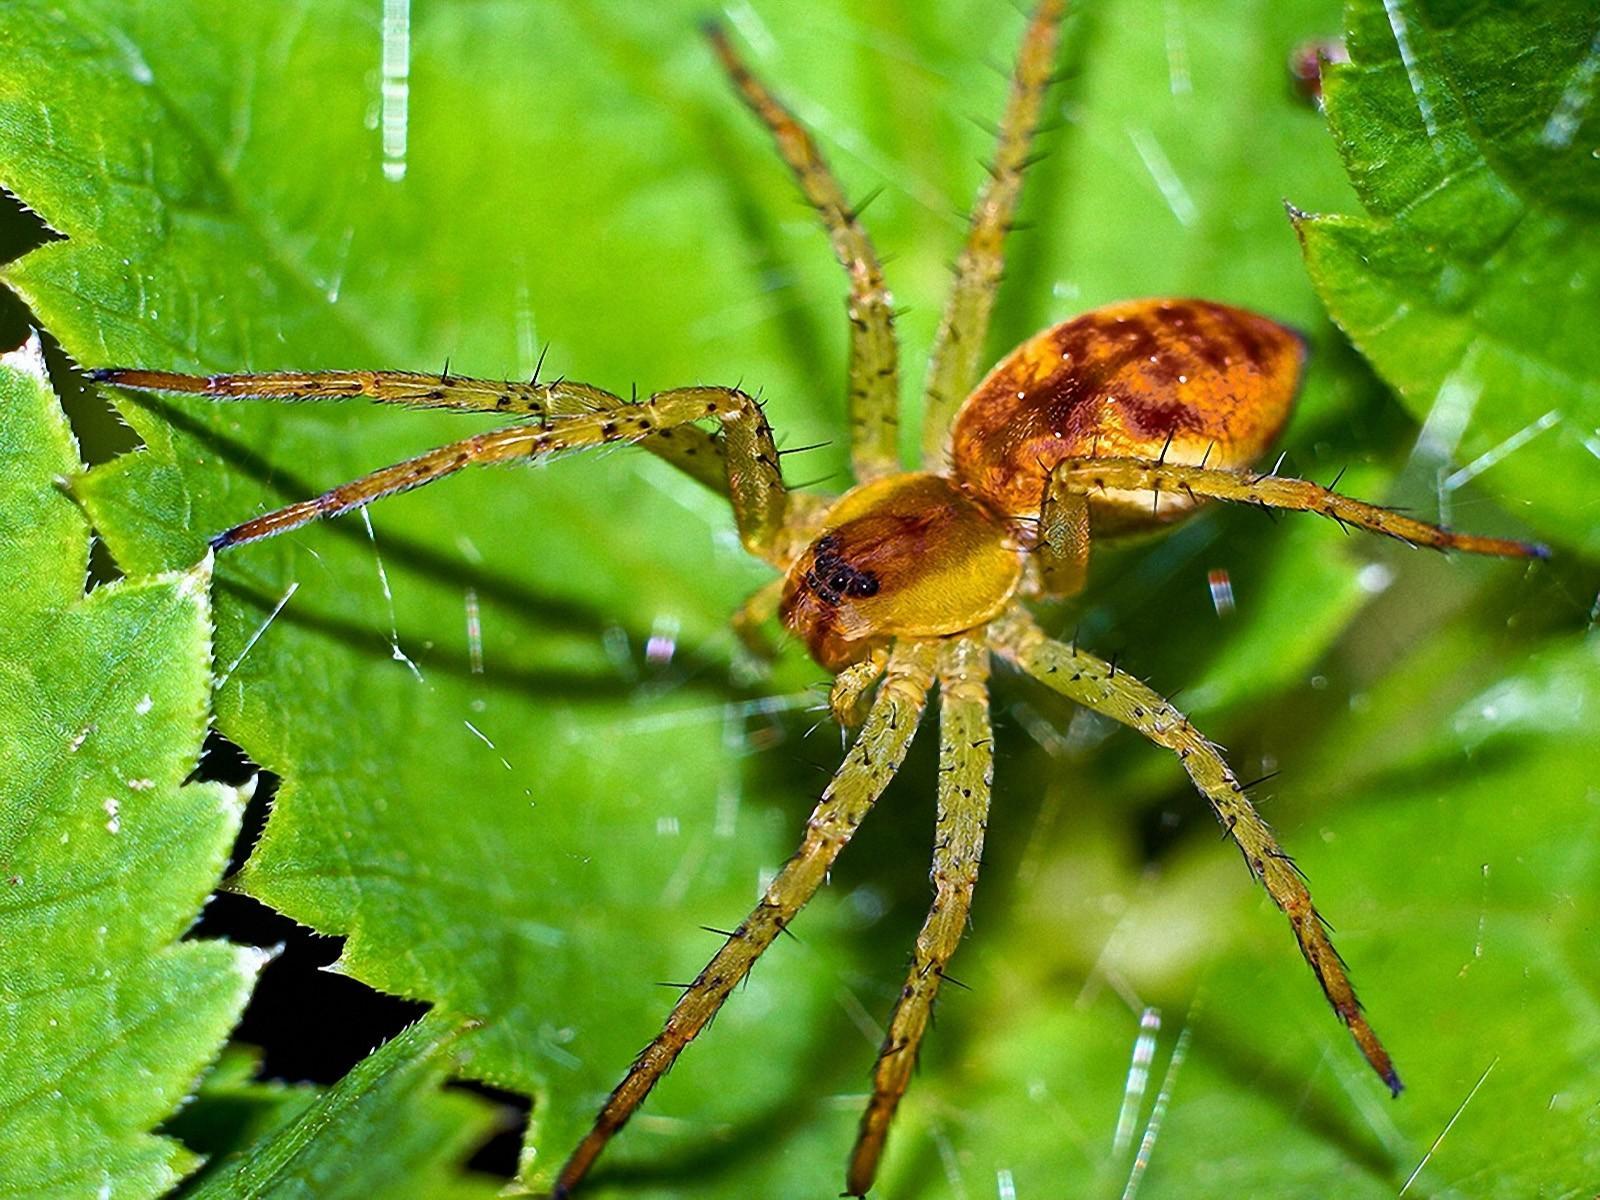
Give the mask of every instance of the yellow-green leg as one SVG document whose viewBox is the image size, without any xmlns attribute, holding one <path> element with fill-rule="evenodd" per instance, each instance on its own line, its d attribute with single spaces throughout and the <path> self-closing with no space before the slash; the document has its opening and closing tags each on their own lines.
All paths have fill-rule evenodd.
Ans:
<svg viewBox="0 0 1600 1200">
<path fill-rule="evenodd" d="M 889 1129 L 899 1103 L 907 1089 L 945 970 L 966 929 L 986 833 L 992 778 L 993 757 L 987 684 L 989 648 L 981 632 L 951 639 L 942 644 L 938 666 L 941 744 L 937 820 L 932 872 L 935 899 L 916 941 L 912 966 L 894 1010 L 873 1078 L 873 1094 L 863 1117 L 847 1174 L 846 1195 L 864 1196 L 876 1177 Z"/>
<path fill-rule="evenodd" d="M 724 432 L 727 489 L 743 543 L 753 554 L 771 559 L 785 542 L 786 497 L 771 429 L 756 402 L 736 389 L 701 387 L 663 391 L 641 402 L 493 430 L 430 451 L 335 488 L 323 494 L 246 521 L 211 539 L 218 551 L 292 530 L 317 519 L 339 515 L 391 495 L 420 487 L 471 466 L 544 458 L 563 452 L 622 442 L 635 442 L 684 428 L 699 419 L 720 421 Z"/>
<path fill-rule="evenodd" d="M 454 375 L 398 371 L 347 371 L 285 372 L 197 375 L 127 368 L 102 368 L 88 372 L 92 380 L 132 388 L 201 395 L 216 399 L 316 400 L 359 397 L 382 404 L 502 414 L 543 419 L 594 413 L 624 406 L 622 398 L 593 385 L 562 379 L 548 383 L 499 381 Z M 711 433 L 694 425 L 660 431 L 641 440 L 641 446 L 676 466 L 714 492 L 727 493 L 722 445 Z"/>
<path fill-rule="evenodd" d="M 763 627 L 777 615 L 786 579 L 780 575 L 750 594 L 730 619 L 730 624 L 739 642 L 752 657 L 762 663 L 768 663 L 777 656 L 777 648 L 767 636 Z"/>
<path fill-rule="evenodd" d="M 560 1200 L 577 1187 L 612 1137 L 621 1129 L 687 1045 L 702 1031 L 759 958 L 825 882 L 828 871 L 899 767 L 924 710 L 933 676 L 936 650 L 933 642 L 899 642 L 889 657 L 886 674 L 860 734 L 808 821 L 802 844 L 769 885 L 761 899 L 678 1000 L 659 1035 L 643 1051 L 601 1109 L 594 1126 L 572 1154 L 558 1176 L 552 1196 Z"/>
<path fill-rule="evenodd" d="M 1052 475 L 1042 507 L 1035 551 L 1040 589 L 1045 595 L 1063 597 L 1077 595 L 1086 584 L 1091 542 L 1090 514 L 1087 499 L 1082 495 L 1069 492 L 1064 482 Z"/>
<path fill-rule="evenodd" d="M 1252 504 L 1263 508 L 1311 512 L 1331 518 L 1344 526 L 1354 526 L 1417 546 L 1495 556 L 1547 558 L 1550 551 L 1541 544 L 1452 532 L 1387 508 L 1355 500 L 1306 480 L 1241 470 L 1229 470 L 1120 458 L 1086 458 L 1063 461 L 1052 470 L 1051 491 L 1087 496 L 1100 491 L 1137 491 L 1186 495 L 1190 500 L 1217 499 Z"/>
<path fill-rule="evenodd" d="M 955 278 L 934 342 L 925 391 L 922 460 L 925 470 L 942 471 L 948 464 L 947 439 L 957 409 L 978 379 L 992 309 L 1004 266 L 1004 240 L 1011 227 L 1044 97 L 1053 73 L 1065 0 L 1042 0 L 1036 6 L 1022 42 L 989 176 L 970 215 L 968 236 L 956 266 Z"/>
<path fill-rule="evenodd" d="M 830 689 L 829 710 L 835 721 L 843 729 L 855 728 L 861 724 L 867 712 L 867 699 L 872 689 L 883 676 L 888 662 L 888 652 L 882 648 L 871 652 L 866 658 L 847 667 L 837 674 Z"/>
<path fill-rule="evenodd" d="M 754 74 L 739 56 L 719 26 L 707 25 L 707 35 L 718 58 L 743 100 L 769 130 L 807 201 L 818 212 L 835 254 L 849 276 L 848 310 L 850 338 L 847 404 L 851 430 L 852 466 L 859 482 L 900 471 L 898 351 L 893 322 L 893 305 L 875 249 L 809 132 Z"/>
<path fill-rule="evenodd" d="M 989 627 L 992 647 L 1042 683 L 1074 701 L 1141 732 L 1149 740 L 1174 752 L 1241 852 L 1250 871 L 1289 920 L 1300 949 L 1339 1018 L 1346 1024 L 1368 1062 L 1396 1095 L 1402 1086 L 1387 1052 L 1365 1018 L 1343 964 L 1301 875 L 1245 794 L 1243 787 L 1220 753 L 1172 704 L 1136 679 L 1103 660 L 1048 638 L 1020 608 L 1012 607 Z"/>
</svg>

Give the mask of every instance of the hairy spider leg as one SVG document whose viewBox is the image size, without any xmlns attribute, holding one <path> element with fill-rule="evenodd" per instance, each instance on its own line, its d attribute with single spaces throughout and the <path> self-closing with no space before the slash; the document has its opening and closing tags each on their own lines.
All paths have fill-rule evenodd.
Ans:
<svg viewBox="0 0 1600 1200">
<path fill-rule="evenodd" d="M 90 380 L 139 389 L 202 395 L 217 399 L 261 399 L 293 401 L 359 397 L 382 404 L 550 418 L 597 412 L 624 406 L 622 398 L 597 386 L 561 379 L 549 383 L 491 380 L 452 375 L 387 370 L 248 373 L 203 375 L 121 368 L 105 368 L 89 371 Z M 713 434 L 696 426 L 681 426 L 642 438 L 640 444 L 714 492 L 727 495 L 727 478 L 721 443 Z"/>
<path fill-rule="evenodd" d="M 865 659 L 845 667 L 837 673 L 831 686 L 828 704 L 830 713 L 841 729 L 855 728 L 863 722 L 867 708 L 867 701 L 872 689 L 884 674 L 889 655 L 884 648 L 873 649 Z"/>
<path fill-rule="evenodd" d="M 1024 171 L 1035 160 L 1029 153 L 1045 96 L 1052 79 L 1065 0 L 1042 0 L 1034 10 L 1022 42 L 988 180 L 981 191 L 970 217 L 967 239 L 956 265 L 954 282 L 934 340 L 925 390 L 922 461 L 925 470 L 942 471 L 948 467 L 950 429 L 959 406 L 977 382 L 992 309 L 1004 267 L 1003 242 L 1012 225 Z"/>
<path fill-rule="evenodd" d="M 898 354 L 892 301 L 875 248 L 809 132 L 751 71 L 715 22 L 704 28 L 715 54 L 745 103 L 769 130 L 808 203 L 818 212 L 837 258 L 849 276 L 848 317 L 850 326 L 847 407 L 851 430 L 851 461 L 856 480 L 863 482 L 902 470 L 899 447 L 899 395 Z"/>
<path fill-rule="evenodd" d="M 736 637 L 749 655 L 762 662 L 769 662 L 777 656 L 778 648 L 768 637 L 762 626 L 776 618 L 784 589 L 785 577 L 780 575 L 750 594 L 730 618 L 730 624 Z"/>
<path fill-rule="evenodd" d="M 1403 1087 L 1388 1054 L 1366 1020 L 1349 978 L 1300 872 L 1276 840 L 1217 747 L 1200 734 L 1175 706 L 1137 679 L 1104 660 L 1048 638 L 1022 609 L 1015 606 L 990 626 L 991 645 L 1028 674 L 1073 701 L 1135 729 L 1152 742 L 1173 751 L 1242 854 L 1253 876 L 1262 883 L 1275 904 L 1286 914 L 1301 951 L 1338 1017 L 1345 1023 L 1365 1058 L 1396 1096 Z"/>
<path fill-rule="evenodd" d="M 993 755 L 988 693 L 989 649 L 981 633 L 955 637 L 942 643 L 939 656 L 940 768 L 932 876 L 935 898 L 916 941 L 911 969 L 897 1002 L 874 1073 L 872 1097 L 864 1114 L 847 1171 L 847 1195 L 864 1196 L 874 1182 L 895 1112 L 910 1083 L 920 1047 L 945 970 L 966 930 L 984 843 L 993 774 Z"/>
<path fill-rule="evenodd" d="M 1192 499 L 1211 498 L 1247 503 L 1261 507 L 1312 512 L 1331 518 L 1344 526 L 1355 526 L 1411 544 L 1441 550 L 1510 557 L 1549 558 L 1549 549 L 1542 544 L 1453 532 L 1401 514 L 1395 510 L 1355 500 L 1307 480 L 1241 470 L 1229 470 L 1119 458 L 1084 458 L 1064 460 L 1052 470 L 1047 496 L 1084 495 L 1108 489 L 1185 494 Z"/>
<path fill-rule="evenodd" d="M 708 418 L 721 421 L 726 442 L 727 486 L 741 538 L 750 553 L 781 565 L 787 552 L 786 496 L 770 427 L 755 400 L 735 389 L 696 387 L 659 392 L 640 403 L 489 431 L 433 450 L 354 480 L 315 497 L 253 518 L 211 539 L 218 551 L 292 530 L 320 518 L 337 516 L 379 499 L 428 484 L 470 466 L 549 457 L 561 452 L 637 440 Z"/>
<path fill-rule="evenodd" d="M 920 721 L 934 676 L 936 643 L 923 640 L 898 642 L 890 656 L 884 679 L 859 736 L 809 818 L 801 845 L 766 889 L 758 903 L 678 1000 L 659 1035 L 642 1051 L 599 1112 L 595 1124 L 562 1168 L 553 1191 L 554 1200 L 564 1200 L 580 1182 L 613 1136 L 621 1129 L 688 1044 L 703 1030 L 758 959 L 825 882 L 829 870 L 898 769 Z"/>
<path fill-rule="evenodd" d="M 1090 509 L 1086 497 L 1056 486 L 1053 477 L 1041 509 L 1039 530 L 1034 559 L 1039 575 L 1039 586 L 1046 595 L 1060 597 L 1075 596 L 1086 585 L 1091 543 Z"/>
</svg>

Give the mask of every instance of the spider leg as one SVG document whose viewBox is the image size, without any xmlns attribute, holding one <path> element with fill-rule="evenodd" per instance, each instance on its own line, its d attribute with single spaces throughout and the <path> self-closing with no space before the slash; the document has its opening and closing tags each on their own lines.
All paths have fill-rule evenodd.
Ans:
<svg viewBox="0 0 1600 1200">
<path fill-rule="evenodd" d="M 955 279 L 934 340 L 925 392 L 922 458 L 925 469 L 939 471 L 947 465 L 949 428 L 959 406 L 977 381 L 992 309 L 1004 266 L 1003 242 L 1012 225 L 1024 172 L 1031 162 L 1030 147 L 1054 65 L 1065 0 L 1039 0 L 1024 35 L 990 173 L 971 214 L 966 242 L 956 265 Z"/>
<path fill-rule="evenodd" d="M 1366 1020 L 1341 958 L 1334 948 L 1304 880 L 1248 798 L 1243 787 L 1218 750 L 1173 705 L 1138 680 L 1101 659 L 1048 638 L 1020 608 L 1014 607 L 989 626 L 992 647 L 1045 685 L 1080 704 L 1139 731 L 1149 740 L 1173 751 L 1240 850 L 1249 869 L 1288 918 L 1300 948 L 1338 1017 L 1345 1023 L 1368 1062 L 1397 1096 L 1402 1086 L 1387 1052 Z"/>
<path fill-rule="evenodd" d="M 1277 475 L 1121 458 L 1088 458 L 1062 461 L 1052 471 L 1052 491 L 1058 485 L 1067 492 L 1084 495 L 1106 490 L 1123 490 L 1186 495 L 1192 500 L 1211 498 L 1254 504 L 1260 507 L 1312 512 L 1411 544 L 1441 550 L 1511 557 L 1548 558 L 1550 550 L 1541 544 L 1452 532 L 1383 507 L 1358 501 L 1309 481 Z"/>
<path fill-rule="evenodd" d="M 377 402 L 415 407 L 528 415 L 539 417 L 567 414 L 621 404 L 620 398 L 590 385 L 562 380 L 551 384 L 496 381 L 455 375 L 391 370 L 375 371 L 344 370 L 197 375 L 130 368 L 102 368 L 89 371 L 90 380 L 139 389 L 198 394 L 220 399 L 261 399 L 304 400 L 361 397 Z"/>
<path fill-rule="evenodd" d="M 875 1070 L 873 1095 L 863 1116 L 847 1174 L 846 1195 L 864 1196 L 875 1179 L 892 1119 L 908 1086 L 945 969 L 965 931 L 981 859 L 988 814 L 993 761 L 987 685 L 989 649 L 982 636 L 968 634 L 942 643 L 939 662 L 940 714 L 940 766 L 937 825 L 932 874 L 936 897 L 916 941 L 912 966 L 896 1006 Z"/>
<path fill-rule="evenodd" d="M 829 695 L 829 709 L 837 724 L 843 729 L 854 728 L 862 723 L 866 712 L 866 699 L 872 688 L 884 674 L 888 660 L 887 652 L 881 649 L 874 651 L 866 658 L 846 668 L 836 676 Z"/>
<path fill-rule="evenodd" d="M 709 22 L 705 30 L 716 55 L 742 99 L 773 135 L 778 150 L 795 177 L 806 200 L 819 214 L 836 256 L 849 276 L 848 314 L 850 329 L 847 403 L 852 435 L 852 465 L 857 479 L 862 482 L 901 470 L 898 440 L 899 418 L 898 350 L 893 324 L 893 305 L 875 249 L 809 132 L 751 71 L 718 25 Z"/>
<path fill-rule="evenodd" d="M 1041 591 L 1046 595 L 1064 597 L 1078 594 L 1086 583 L 1091 541 L 1089 504 L 1084 496 L 1067 491 L 1052 475 L 1042 508 L 1035 557 L 1038 566 Z"/>
<path fill-rule="evenodd" d="M 696 387 L 660 392 L 639 403 L 493 430 L 455 442 L 370 474 L 318 496 L 251 519 L 213 538 L 212 545 L 219 550 L 289 531 L 316 519 L 339 515 L 382 498 L 428 484 L 467 467 L 518 460 L 546 458 L 560 452 L 640 439 L 676 430 L 700 419 L 713 418 L 722 422 L 727 456 L 727 487 L 743 542 L 754 555 L 771 556 L 785 531 L 786 499 L 771 429 L 753 399 L 736 389 Z"/>
<path fill-rule="evenodd" d="M 757 960 L 820 888 L 833 864 L 900 765 L 922 715 L 933 676 L 936 642 L 898 642 L 889 660 L 886 676 L 856 741 L 809 818 L 801 845 L 767 888 L 759 903 L 727 940 L 677 1002 L 658 1036 L 642 1051 L 600 1111 L 593 1127 L 563 1166 L 552 1193 L 556 1200 L 569 1196 L 604 1149 L 684 1049 L 710 1021 Z"/>
<path fill-rule="evenodd" d="M 90 380 L 131 388 L 200 395 L 216 399 L 269 399 L 293 401 L 359 397 L 383 404 L 524 416 L 542 419 L 592 413 L 625 406 L 621 397 L 589 384 L 567 380 L 515 382 L 406 371 L 323 371 L 196 375 L 127 368 L 102 368 L 89 371 Z M 689 425 L 646 437 L 640 444 L 713 491 L 727 494 L 722 445 L 712 433 Z"/>
<path fill-rule="evenodd" d="M 730 619 L 730 624 L 739 642 L 752 657 L 764 663 L 769 663 L 777 656 L 777 649 L 761 627 L 777 615 L 786 578 L 779 576 L 751 593 Z"/>
</svg>

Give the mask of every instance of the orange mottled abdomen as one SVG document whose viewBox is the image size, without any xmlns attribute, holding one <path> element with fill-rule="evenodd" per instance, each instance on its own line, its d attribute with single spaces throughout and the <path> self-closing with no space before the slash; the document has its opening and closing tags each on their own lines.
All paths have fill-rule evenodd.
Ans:
<svg viewBox="0 0 1600 1200">
<path fill-rule="evenodd" d="M 1119 457 L 1154 459 L 1224 468 L 1246 467 L 1263 454 L 1285 423 L 1296 391 L 1305 353 L 1303 340 L 1290 329 L 1254 313 L 1204 300 L 1156 299 L 1121 303 L 1090 311 L 1036 335 L 1003 360 L 965 401 L 953 427 L 954 475 L 982 499 L 1009 516 L 1038 515 L 1051 468 L 1066 458 Z M 1178 518 L 1195 505 L 1184 495 L 1111 492 L 1090 496 L 1091 520 L 1097 533 L 1133 532 Z"/>
</svg>

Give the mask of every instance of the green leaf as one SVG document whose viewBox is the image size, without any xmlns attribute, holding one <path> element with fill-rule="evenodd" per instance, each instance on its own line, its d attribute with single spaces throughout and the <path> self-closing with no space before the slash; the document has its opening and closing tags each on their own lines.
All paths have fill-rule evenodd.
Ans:
<svg viewBox="0 0 1600 1200">
<path fill-rule="evenodd" d="M 1600 313 L 1600 171 L 1592 154 L 1600 136 L 1600 114 L 1592 103 L 1599 50 L 1592 5 L 1583 0 L 1530 0 L 1494 5 L 1430 0 L 1404 5 L 1354 0 L 1348 10 L 1350 63 L 1328 71 L 1326 105 L 1348 169 L 1369 217 L 1323 216 L 1299 221 L 1308 266 L 1329 311 L 1424 425 L 1418 451 L 1438 470 L 1441 505 L 1471 479 L 1499 494 L 1546 537 L 1592 555 L 1600 548 L 1600 517 L 1580 499 L 1593 489 L 1600 465 L 1600 377 L 1591 348 Z"/>
<path fill-rule="evenodd" d="M 8 266 L 5 277 L 78 361 L 206 369 L 386 365 L 522 376 L 552 339 L 546 369 L 620 389 L 702 381 L 760 385 L 788 445 L 834 444 L 787 461 L 792 480 L 821 477 L 844 463 L 842 277 L 760 133 L 726 93 L 693 29 L 703 3 L 412 6 L 403 177 L 396 128 L 400 80 L 371 3 L 228 6 L 62 0 L 0 9 L 0 180 L 67 236 Z M 735 673 L 724 617 L 764 575 L 739 552 L 724 505 L 643 456 L 617 453 L 526 472 L 465 475 L 350 519 L 229 554 L 217 580 L 218 727 L 285 782 L 242 880 L 251 894 L 324 933 L 348 935 L 340 970 L 481 1024 L 461 1038 L 466 1074 L 534 1096 L 528 1176 L 547 1176 L 671 1002 L 652 982 L 689 978 L 777 865 L 839 754 L 830 732 L 805 741 L 819 673 L 792 651 L 760 688 Z M 1481 1067 L 1477 1044 L 1409 1018 L 1420 972 L 1457 971 L 1460 955 L 1407 906 L 1481 886 L 1478 861 L 1439 853 L 1399 888 L 1395 921 L 1374 907 L 1392 885 L 1368 843 L 1427 844 L 1454 795 L 1412 785 L 1407 809 L 1311 810 L 1304 796 L 1315 763 L 1363 758 L 1341 735 L 1340 708 L 1378 696 L 1399 647 L 1460 629 L 1455 648 L 1481 651 L 1510 608 L 1528 614 L 1491 660 L 1507 680 L 1571 602 L 1500 564 L 1418 564 L 1323 525 L 1215 512 L 1157 542 L 1096 558 L 1094 593 L 1058 622 L 1168 687 L 1196 683 L 1247 774 L 1282 766 L 1293 807 L 1271 814 L 1308 865 L 1412 1082 L 1413 1110 L 1385 1106 L 1266 908 L 1169 760 L 1125 734 L 1095 753 L 1104 731 L 1003 679 L 996 811 L 974 933 L 955 970 L 975 991 L 950 993 L 891 1153 L 886 1195 L 993 1195 L 1008 1173 L 1020 1193 L 1122 1194 L 1131 1161 L 1112 1142 L 1138 1022 L 1115 990 L 1163 1009 L 1162 1065 L 1200 976 L 1207 990 L 1142 1195 L 1223 1196 L 1292 1176 L 1305 1195 L 1398 1189 Z M 1327 479 L 1349 462 L 1372 497 L 1410 434 L 1384 392 L 1323 318 L 1280 204 L 1284 194 L 1329 210 L 1356 203 L 1318 115 L 1290 97 L 1282 69 L 1291 47 L 1337 21 L 1331 3 L 1126 3 L 1090 7 L 1072 21 L 1052 156 L 1035 171 L 991 348 L 1118 295 L 1185 292 L 1248 304 L 1310 329 L 1317 351 L 1285 468 Z M 876 1043 L 926 902 L 934 765 L 924 743 L 813 906 L 610 1152 L 595 1194 L 783 1196 L 835 1191 Z M 729 7 L 753 60 L 816 129 L 852 196 L 888 184 L 867 215 L 892 263 L 913 394 L 988 137 L 966 119 L 997 113 L 1020 20 L 986 0 L 939 5 L 828 3 Z M 218 528 L 478 427 L 469 419 L 342 406 L 221 405 L 118 396 L 143 448 L 96 469 L 76 488 L 122 565 L 145 571 L 192 561 Z M 1519 1058 L 1490 1077 L 1524 1107 L 1552 1081 Z M 1474 659 L 1465 650 L 1419 667 L 1416 688 L 1446 691 Z M 1532 844 L 1559 845 L 1572 803 L 1526 814 Z M 1239 608 L 1222 622 L 1206 589 L 1211 568 L 1232 574 Z M 1438 730 L 1397 699 L 1396 739 L 1409 749 Z M 1488 789 L 1462 815 L 1481 842 L 1499 819 Z M 1487 1032 L 1513 1030 L 1521 997 L 1499 992 Z"/>
<path fill-rule="evenodd" d="M 229 1156 L 276 1132 L 318 1101 L 319 1089 L 309 1085 L 257 1079 L 262 1057 L 258 1051 L 238 1045 L 230 1045 L 207 1074 L 190 1101 L 165 1124 L 163 1131 L 183 1142 L 189 1149 L 206 1156 L 206 1165 L 185 1183 L 190 1192 Z"/>
<path fill-rule="evenodd" d="M 61 485 L 80 469 L 76 446 L 46 375 L 36 339 L 0 359 L 0 525 L 8 537 L 0 571 L 6 613 L 0 633 L 0 953 L 0 1196 L 160 1196 L 196 1164 L 180 1144 L 148 1132 L 182 1101 L 237 1019 L 263 958 L 256 952 L 214 941 L 177 942 L 221 874 L 244 802 L 232 788 L 184 783 L 206 729 L 210 682 L 209 564 L 83 591 L 89 544 L 88 525 Z"/>
<path fill-rule="evenodd" d="M 452 1160 L 465 1156 L 486 1131 L 485 1109 L 465 1095 L 441 1095 L 437 1089 L 453 1066 L 452 1047 L 460 1031 L 431 1016 L 408 1029 L 369 1056 L 328 1092 L 302 1104 L 292 1119 L 213 1171 L 190 1195 L 193 1200 L 259 1200 L 263 1198 L 321 1200 L 373 1196 L 488 1200 L 500 1190 L 486 1177 L 472 1182 L 456 1174 Z"/>
</svg>

